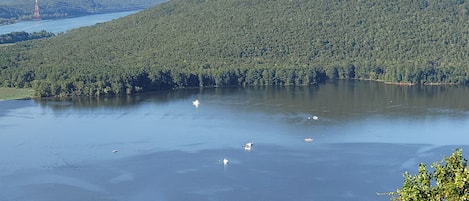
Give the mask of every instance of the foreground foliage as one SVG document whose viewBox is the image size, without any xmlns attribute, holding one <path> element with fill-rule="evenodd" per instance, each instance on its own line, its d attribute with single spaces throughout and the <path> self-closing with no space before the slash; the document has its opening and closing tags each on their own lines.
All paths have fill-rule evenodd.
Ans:
<svg viewBox="0 0 469 201">
<path fill-rule="evenodd" d="M 387 1 L 339 1 L 321 0 L 317 1 L 299 0 L 290 1 L 246 0 L 173 0 L 120 19 L 90 27 L 81 28 L 44 40 L 19 43 L 13 46 L 0 47 L 0 86 L 21 88 L 30 87 L 35 89 L 39 96 L 59 96 L 82 95 L 98 96 L 120 94 L 129 94 L 154 90 L 187 87 L 237 85 L 310 85 L 329 79 L 366 79 L 401 84 L 469 84 L 469 25 L 469 1 L 431 1 L 419 0 L 410 2 L 405 0 Z"/>
<path fill-rule="evenodd" d="M 407 172 L 404 175 L 405 180 L 402 188 L 393 193 L 396 197 L 392 198 L 392 200 L 399 201 L 419 201 L 423 200 L 432 201 L 460 201 L 469 200 L 469 170 L 467 164 L 467 160 L 463 158 L 461 149 L 457 149 L 451 156 L 445 158 L 440 162 L 436 162 L 432 164 L 433 172 L 429 173 L 424 163 L 420 164 L 418 170 L 418 174 L 412 175 Z"/>
</svg>

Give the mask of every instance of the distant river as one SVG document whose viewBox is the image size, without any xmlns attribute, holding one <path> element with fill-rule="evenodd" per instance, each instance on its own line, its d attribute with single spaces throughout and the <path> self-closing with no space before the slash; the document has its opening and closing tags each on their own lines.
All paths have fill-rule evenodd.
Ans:
<svg viewBox="0 0 469 201">
<path fill-rule="evenodd" d="M 81 17 L 52 20 L 26 21 L 21 22 L 9 25 L 0 26 L 0 34 L 5 34 L 7 33 L 24 31 L 29 33 L 32 32 L 37 32 L 43 30 L 50 32 L 56 33 L 65 32 L 72 29 L 81 27 L 86 26 L 90 26 L 99 23 L 108 21 L 129 15 L 139 11 L 125 11 L 127 12 L 122 12 L 103 14 L 89 15 Z"/>
<path fill-rule="evenodd" d="M 449 155 L 457 148 L 463 148 L 463 154 L 467 159 L 469 151 L 469 88 L 444 86 L 413 87 L 386 85 L 381 83 L 364 81 L 338 81 L 309 87 L 238 87 L 199 89 L 186 89 L 121 97 L 81 98 L 60 101 L 48 100 L 20 100 L 0 101 L 0 201 L 48 201 L 52 200 L 71 201 L 94 200 L 123 201 L 135 200 L 142 201 L 178 201 L 182 200 L 201 201 L 213 200 L 236 201 L 256 201 L 260 200 L 279 201 L 387 201 L 391 198 L 376 193 L 393 191 L 402 186 L 404 171 L 416 172 L 420 161 L 429 164 Z M 250 151 L 244 150 L 242 146 L 249 141 L 255 143 Z M 193 106 L 192 101 L 197 99 L 201 104 L 197 107 Z M 225 157 L 230 161 L 226 166 L 222 162 Z M 308 143 L 304 139 L 310 137 L 315 141 Z"/>
</svg>

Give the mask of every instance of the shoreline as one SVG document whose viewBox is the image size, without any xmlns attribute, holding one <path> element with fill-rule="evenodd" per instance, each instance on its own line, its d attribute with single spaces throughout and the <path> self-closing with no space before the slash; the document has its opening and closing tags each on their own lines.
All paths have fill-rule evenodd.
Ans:
<svg viewBox="0 0 469 201">
<path fill-rule="evenodd" d="M 58 16 L 54 16 L 54 13 L 49 13 L 48 16 L 42 18 L 39 20 L 58 20 L 71 18 L 75 18 L 94 15 L 107 14 L 126 12 L 138 11 L 146 9 L 144 6 L 140 7 L 125 8 L 119 9 L 112 9 L 93 12 L 91 12 L 83 14 L 66 13 L 67 15 Z M 0 26 L 4 26 L 11 25 L 18 23 L 30 21 L 35 21 L 35 19 L 31 16 L 32 17 L 19 19 L 17 18 L 5 20 L 5 22 L 4 23 L 0 23 Z M 1 19 L 7 19 L 5 18 L 0 18 Z"/>
<path fill-rule="evenodd" d="M 32 89 L 24 89 L 4 87 L 0 87 L 0 101 L 8 100 L 29 99 L 35 98 L 37 96 L 34 96 L 35 91 Z M 408 87 L 417 86 L 458 86 L 458 84 L 452 83 L 429 83 L 417 84 L 409 82 L 387 82 L 382 80 L 364 79 L 351 79 L 349 80 L 367 81 L 371 81 L 378 82 L 382 83 L 386 85 L 405 86 L 410 86 Z M 41 97 L 44 98 L 51 98 L 49 97 Z"/>
<path fill-rule="evenodd" d="M 371 81 L 380 82 L 388 85 L 405 86 L 457 86 L 461 84 L 453 83 L 433 83 L 435 82 L 430 83 L 426 83 L 418 84 L 410 82 L 389 82 L 381 80 L 367 79 L 357 79 L 355 80 Z"/>
</svg>

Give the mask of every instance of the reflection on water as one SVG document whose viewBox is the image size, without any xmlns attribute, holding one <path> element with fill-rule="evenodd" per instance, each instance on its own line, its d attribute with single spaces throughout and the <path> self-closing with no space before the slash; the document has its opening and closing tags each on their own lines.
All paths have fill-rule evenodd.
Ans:
<svg viewBox="0 0 469 201">
<path fill-rule="evenodd" d="M 377 192 L 393 191 L 402 185 L 402 172 L 407 171 L 415 172 L 419 162 L 429 163 L 442 159 L 441 155 L 449 155 L 456 147 L 469 148 L 466 132 L 469 128 L 468 88 L 445 86 L 419 87 L 395 86 L 363 81 L 337 81 L 310 87 L 239 87 L 196 89 L 185 89 L 118 97 L 83 97 L 64 100 L 21 100 L 0 102 L 0 190 L 0 200 L 62 200 L 66 201 L 83 200 L 256 200 L 350 200 L 354 201 L 389 200 L 387 196 L 376 196 Z M 247 152 L 243 147 L 248 141 L 256 144 Z M 191 104 L 196 98 L 201 104 L 196 108 Z M 309 144 L 303 140 L 311 136 L 315 140 Z M 229 165 L 223 166 L 223 158 L 229 159 Z M 318 116 L 317 120 L 307 117 Z"/>
<path fill-rule="evenodd" d="M 117 97 L 83 97 L 64 100 L 38 100 L 39 105 L 50 107 L 55 110 L 132 107 L 143 102 L 160 103 L 167 103 L 172 101 L 194 97 L 203 96 L 206 100 L 221 99 L 221 103 L 240 110 L 269 112 L 267 113 L 318 114 L 340 118 L 353 118 L 382 113 L 400 115 L 406 117 L 413 116 L 417 117 L 428 115 L 447 114 L 457 117 L 465 116 L 469 109 L 469 88 L 454 86 L 402 86 L 386 85 L 378 82 L 360 81 L 336 81 L 309 87 L 239 87 L 196 89 L 185 89 Z"/>
<path fill-rule="evenodd" d="M 465 87 L 444 86 L 416 87 L 385 85 L 381 83 L 364 81 L 339 81 L 307 88 L 300 87 L 284 88 L 266 88 L 262 90 L 254 89 L 249 89 L 239 95 L 244 95 L 252 100 L 263 104 L 251 104 L 257 109 L 261 109 L 275 113 L 280 112 L 322 114 L 326 114 L 335 118 L 340 117 L 362 116 L 371 114 L 390 113 L 396 113 L 404 116 L 413 115 L 423 115 L 427 114 L 451 112 L 456 113 L 469 111 L 469 102 L 466 101 L 469 95 L 469 88 Z"/>
</svg>

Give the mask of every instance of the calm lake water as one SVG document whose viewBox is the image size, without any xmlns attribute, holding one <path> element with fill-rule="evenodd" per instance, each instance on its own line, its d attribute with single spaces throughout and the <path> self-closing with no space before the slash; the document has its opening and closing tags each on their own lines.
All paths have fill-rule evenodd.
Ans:
<svg viewBox="0 0 469 201">
<path fill-rule="evenodd" d="M 105 22 L 122 17 L 138 12 L 138 11 L 130 11 L 111 13 L 103 14 L 89 15 L 81 17 L 51 20 L 25 21 L 8 25 L 0 26 L 0 34 L 5 34 L 13 32 L 19 32 L 24 31 L 29 33 L 34 32 L 38 32 L 44 30 L 49 32 L 56 33 L 65 32 L 72 29 L 81 27 L 95 25 L 95 24 Z"/>
<path fill-rule="evenodd" d="M 127 201 L 132 200 L 145 201 L 214 200 L 235 201 L 244 200 L 347 201 L 390 200 L 389 196 L 381 196 L 376 193 L 393 191 L 401 187 L 405 170 L 415 173 L 420 162 L 431 163 L 451 154 L 457 148 L 463 148 L 463 155 L 468 157 L 469 103 L 469 87 L 409 87 L 385 85 L 380 83 L 360 81 L 337 81 L 316 86 L 289 88 L 265 87 L 198 89 L 188 89 L 116 98 L 83 98 L 64 101 L 42 100 L 17 100 L 0 102 L 0 190 L 0 201 L 73 201 L 92 200 Z M 254 144 L 252 150 L 246 151 L 241 147 L 251 140 Z M 201 102 L 197 108 L 191 104 L 196 98 Z M 307 137 L 315 138 L 312 143 L 304 142 Z M 229 159 L 229 165 L 222 165 L 223 158 Z M 317 120 L 307 117 L 318 116 Z"/>
</svg>

